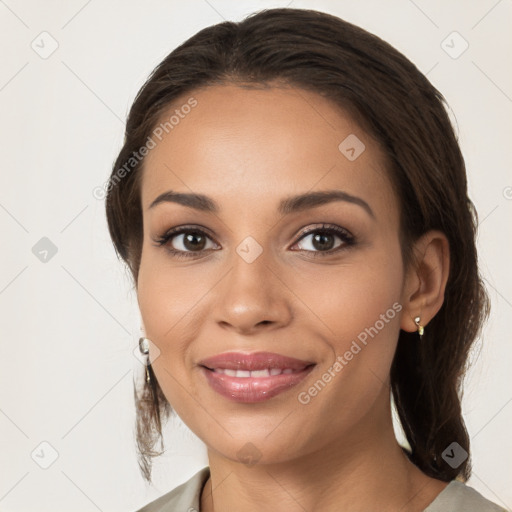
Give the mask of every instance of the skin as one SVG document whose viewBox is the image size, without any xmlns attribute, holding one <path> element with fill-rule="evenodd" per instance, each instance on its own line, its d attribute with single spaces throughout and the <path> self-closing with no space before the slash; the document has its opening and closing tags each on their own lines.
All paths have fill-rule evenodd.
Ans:
<svg viewBox="0 0 512 512">
<path fill-rule="evenodd" d="M 137 292 L 146 335 L 160 351 L 152 364 L 159 383 L 175 411 L 207 446 L 211 475 L 201 495 L 201 511 L 330 511 L 339 510 L 422 511 L 445 487 L 447 483 L 427 477 L 405 457 L 393 433 L 389 395 L 389 373 L 400 329 L 415 332 L 414 317 L 420 316 L 425 327 L 442 305 L 449 264 L 448 242 L 443 234 L 432 230 L 415 243 L 415 264 L 404 270 L 399 239 L 399 203 L 386 171 L 386 160 L 378 144 L 345 112 L 317 94 L 294 88 L 268 88 L 260 91 L 227 84 L 198 90 L 170 108 L 171 112 L 193 95 L 199 104 L 147 155 L 141 187 L 144 237 Z M 198 365 L 201 359 L 229 351 L 269 351 L 317 363 L 312 372 L 297 386 L 265 402 L 244 404 L 227 400 L 210 388 Z M 307 405 L 299 402 L 297 395 L 311 387 L 350 347 L 364 329 L 374 325 L 396 302 L 402 308 Z M 282 198 L 319 190 L 342 190 L 367 202 L 374 216 L 359 205 L 340 200 L 284 216 L 276 209 Z M 177 259 L 168 248 L 194 252 L 179 234 L 160 247 L 154 242 L 169 229 L 185 225 L 207 228 L 206 246 L 190 258 Z M 349 246 L 335 234 L 329 240 L 342 250 L 324 256 L 310 235 L 303 236 L 304 229 L 319 228 L 324 224 L 342 227 L 356 238 L 355 244 Z M 168 201 L 149 207 L 156 197 L 168 191 L 205 194 L 219 205 L 219 213 L 212 214 Z M 367 148 L 355 161 L 349 161 L 337 147 L 349 134 L 355 134 Z M 235 250 L 248 235 L 254 238 L 262 249 L 261 255 L 249 264 Z M 248 442 L 255 446 L 256 464 L 246 464 L 237 454 Z"/>
</svg>

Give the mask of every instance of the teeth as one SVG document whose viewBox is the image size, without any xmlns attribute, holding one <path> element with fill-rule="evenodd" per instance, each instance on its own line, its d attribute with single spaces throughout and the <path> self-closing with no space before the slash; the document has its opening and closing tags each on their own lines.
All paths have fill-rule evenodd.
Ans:
<svg viewBox="0 0 512 512">
<path fill-rule="evenodd" d="M 261 378 L 283 374 L 289 374 L 293 373 L 293 369 L 284 369 L 284 370 L 276 368 L 251 371 L 245 370 L 235 370 L 231 369 L 215 368 L 214 370 L 215 372 L 224 374 L 232 377 L 243 378 L 253 377 L 254 378 Z"/>
<path fill-rule="evenodd" d="M 270 375 L 269 371 L 268 369 L 264 369 L 262 370 L 254 371 L 250 372 L 252 377 L 269 377 Z"/>
</svg>

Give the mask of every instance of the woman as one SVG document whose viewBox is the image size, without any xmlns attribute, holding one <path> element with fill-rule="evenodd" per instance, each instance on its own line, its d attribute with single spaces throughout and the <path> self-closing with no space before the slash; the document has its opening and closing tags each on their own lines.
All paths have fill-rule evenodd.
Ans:
<svg viewBox="0 0 512 512">
<path fill-rule="evenodd" d="M 478 272 L 475 244 L 476 214 L 467 194 L 464 162 L 443 104 L 443 98 L 410 61 L 382 40 L 333 16 L 311 10 L 275 9 L 254 14 L 240 23 L 226 22 L 200 31 L 165 58 L 140 91 L 128 116 L 125 142 L 112 170 L 106 204 L 109 228 L 116 250 L 132 271 L 145 332 L 139 346 L 148 359 L 144 389 L 135 392 L 138 415 L 137 437 L 144 476 L 150 481 L 153 448 L 172 409 L 207 446 L 209 464 L 187 482 L 140 510 L 273 511 L 486 511 L 503 510 L 464 484 L 470 474 L 469 439 L 461 414 L 459 392 L 468 352 L 488 312 L 488 300 Z M 392 425 L 390 397 L 394 400 L 410 449 L 399 446 Z"/>
</svg>

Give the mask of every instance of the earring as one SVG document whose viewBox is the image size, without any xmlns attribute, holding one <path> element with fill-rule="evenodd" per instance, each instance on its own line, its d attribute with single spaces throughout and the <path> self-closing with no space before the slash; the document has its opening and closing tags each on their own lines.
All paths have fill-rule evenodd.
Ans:
<svg viewBox="0 0 512 512">
<path fill-rule="evenodd" d="M 149 353 L 149 341 L 147 338 L 143 337 L 142 336 L 139 340 L 139 347 L 141 354 L 146 355 L 150 354 Z"/>
<path fill-rule="evenodd" d="M 150 381 L 150 375 L 148 369 L 150 363 L 149 363 L 149 341 L 146 337 L 141 337 L 139 340 L 139 349 L 142 355 L 148 355 L 147 359 L 146 368 L 146 381 L 149 385 Z"/>
<path fill-rule="evenodd" d="M 420 323 L 421 319 L 418 315 L 418 317 L 415 317 L 414 322 L 418 328 L 418 332 L 420 340 L 421 340 L 424 333 L 424 328 Z"/>
</svg>

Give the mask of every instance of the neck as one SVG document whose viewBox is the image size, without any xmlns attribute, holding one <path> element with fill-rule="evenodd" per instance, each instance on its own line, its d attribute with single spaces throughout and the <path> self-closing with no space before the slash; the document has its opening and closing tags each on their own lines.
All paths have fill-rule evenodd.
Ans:
<svg viewBox="0 0 512 512">
<path fill-rule="evenodd" d="M 448 484 L 426 476 L 408 460 L 394 436 L 389 399 L 379 422 L 373 417 L 353 427 L 350 433 L 316 451 L 285 462 L 250 466 L 224 457 L 217 452 L 209 451 L 210 478 L 206 484 L 201 497 L 201 512 L 223 512 L 234 510 L 241 512 L 254 512 L 264 510 L 272 510 L 278 512 L 302 512 L 306 510 L 322 510 L 326 512 L 344 510 L 355 512 L 373 510 L 385 511 L 422 512 Z"/>
</svg>

